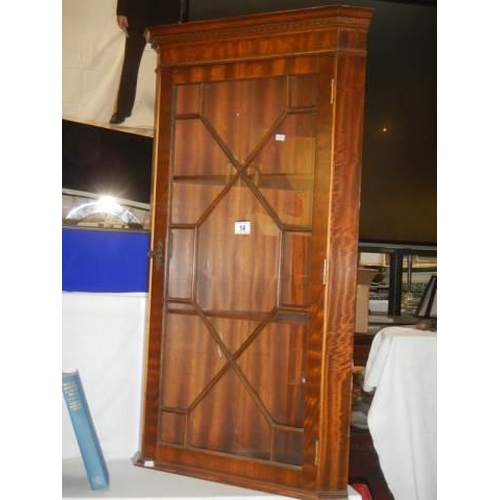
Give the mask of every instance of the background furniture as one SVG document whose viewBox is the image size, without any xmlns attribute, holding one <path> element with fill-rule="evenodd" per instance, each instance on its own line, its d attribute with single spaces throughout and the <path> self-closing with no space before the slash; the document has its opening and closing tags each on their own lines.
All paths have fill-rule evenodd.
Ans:
<svg viewBox="0 0 500 500">
<path fill-rule="evenodd" d="M 364 387 L 367 391 L 375 390 L 368 416 L 368 426 L 380 461 L 380 465 L 388 485 L 396 500 L 435 500 L 437 493 L 437 464 L 436 460 L 437 408 L 437 333 L 408 327 L 388 327 L 378 332 L 373 341 L 366 368 Z"/>
<path fill-rule="evenodd" d="M 351 425 L 350 434 L 349 484 L 353 484 L 359 482 L 367 485 L 372 495 L 375 500 L 393 500 L 393 496 L 388 487 L 385 478 L 381 469 L 378 456 L 373 444 L 372 438 L 368 429 L 353 425 Z M 361 370 L 361 377 L 355 380 L 354 386 L 362 386 L 364 369 L 367 362 L 372 343 L 378 330 L 384 327 L 376 327 L 379 329 L 371 333 L 355 333 L 354 346 L 353 363 L 356 370 Z M 360 394 L 353 393 L 353 406 L 358 410 Z"/>
<path fill-rule="evenodd" d="M 374 500 L 395 500 L 388 487 L 386 480 L 380 467 L 379 459 L 374 447 L 372 438 L 369 431 L 351 427 L 350 446 L 349 479 L 349 484 L 361 483 L 367 485 Z"/>
<path fill-rule="evenodd" d="M 437 320 L 437 275 L 432 275 L 427 285 L 423 295 L 421 299 L 416 312 L 416 316 L 420 318 L 429 319 L 433 318 Z"/>
</svg>

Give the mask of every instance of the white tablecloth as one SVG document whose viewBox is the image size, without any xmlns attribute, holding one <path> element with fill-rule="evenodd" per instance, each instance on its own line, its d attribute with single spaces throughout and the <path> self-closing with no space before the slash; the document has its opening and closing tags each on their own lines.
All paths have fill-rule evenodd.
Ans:
<svg viewBox="0 0 500 500">
<path fill-rule="evenodd" d="M 368 426 L 380 461 L 380 465 L 389 486 L 396 500 L 435 500 L 437 496 L 437 469 L 436 444 L 437 422 L 437 337 L 436 332 L 424 331 L 409 327 L 388 327 L 378 332 L 374 338 L 367 362 L 364 386 L 365 391 L 376 389 L 368 415 Z"/>
<path fill-rule="evenodd" d="M 89 487 L 82 461 L 77 458 L 62 460 L 62 497 L 75 499 L 98 498 L 113 498 L 117 500 L 126 499 L 163 500 L 291 500 L 291 498 L 283 496 L 206 480 L 135 466 L 128 459 L 116 459 L 108 461 L 108 467 L 110 475 L 110 484 L 109 489 L 93 491 Z M 347 500 L 362 500 L 361 495 L 348 485 Z"/>
</svg>

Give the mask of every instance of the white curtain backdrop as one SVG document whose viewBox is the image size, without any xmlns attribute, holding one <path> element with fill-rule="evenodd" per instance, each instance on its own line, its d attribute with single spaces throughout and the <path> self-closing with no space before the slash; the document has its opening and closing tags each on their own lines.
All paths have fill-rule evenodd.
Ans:
<svg viewBox="0 0 500 500">
<path fill-rule="evenodd" d="M 100 126 L 109 127 L 108 123 L 114 108 L 123 58 L 125 35 L 118 27 L 116 21 L 116 0 L 62 0 L 62 119 Z M 122 130 L 149 136 L 153 135 L 154 114 L 156 54 L 148 43 L 145 49 L 140 68 L 136 100 L 132 116 L 118 127 Z"/>
<path fill-rule="evenodd" d="M 106 460 L 117 458 L 131 458 L 139 448 L 143 365 L 146 322 L 147 293 L 127 293 L 119 294 L 97 293 L 62 292 L 62 371 L 70 371 L 79 370 L 91 413 Z M 62 411 L 62 458 L 81 457 L 65 403 L 61 391 Z"/>
</svg>

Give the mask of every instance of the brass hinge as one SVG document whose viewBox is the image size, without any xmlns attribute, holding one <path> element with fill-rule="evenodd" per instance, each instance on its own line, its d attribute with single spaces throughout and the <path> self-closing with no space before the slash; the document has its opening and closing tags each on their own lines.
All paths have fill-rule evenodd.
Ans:
<svg viewBox="0 0 500 500">
<path fill-rule="evenodd" d="M 322 277 L 323 285 L 326 285 L 327 280 L 328 270 L 327 260 L 325 258 L 323 261 L 323 275 Z"/>
<path fill-rule="evenodd" d="M 149 250 L 147 256 L 148 254 L 148 258 L 153 259 L 153 264 L 156 270 L 158 271 L 162 269 L 163 265 L 163 243 L 160 241 L 159 243 L 158 241 L 154 250 Z"/>
<path fill-rule="evenodd" d="M 317 466 L 319 461 L 319 440 L 316 440 L 315 443 L 315 452 L 314 465 Z"/>
<path fill-rule="evenodd" d="M 332 77 L 331 82 L 331 89 L 330 102 L 332 106 L 334 103 L 334 80 Z"/>
</svg>

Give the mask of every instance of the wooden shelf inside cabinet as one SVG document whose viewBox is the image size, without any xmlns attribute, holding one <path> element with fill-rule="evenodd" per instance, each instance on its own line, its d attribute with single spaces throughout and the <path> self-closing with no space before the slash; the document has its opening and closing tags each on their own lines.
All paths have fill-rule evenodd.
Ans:
<svg viewBox="0 0 500 500">
<path fill-rule="evenodd" d="M 311 189 L 311 185 L 314 180 L 314 176 L 305 176 L 281 174 L 263 174 L 253 173 L 245 176 L 249 181 L 255 184 L 256 188 L 269 189 L 279 189 L 297 191 L 306 190 Z M 231 176 L 225 175 L 217 176 L 175 176 L 173 182 L 207 185 L 216 185 L 223 186 L 234 181 L 236 175 Z"/>
<path fill-rule="evenodd" d="M 137 464 L 153 463 L 155 468 L 304 499 L 347 498 L 351 385 L 358 251 L 359 197 L 367 30 L 373 13 L 369 8 L 328 6 L 155 27 L 147 34 L 158 54 L 152 246 L 156 263 L 151 269 L 147 360 L 142 439 Z"/>
<path fill-rule="evenodd" d="M 276 310 L 269 313 L 249 311 L 233 310 L 222 311 L 218 310 L 205 310 L 201 313 L 208 318 L 218 318 L 243 319 L 261 322 L 265 320 L 275 322 L 287 322 L 303 324 L 308 324 L 309 318 L 308 312 L 304 311 L 288 309 L 283 309 L 279 310 Z M 174 306 L 170 306 L 168 310 L 170 314 L 180 314 L 195 315 L 199 314 L 195 309 L 190 307 L 186 308 L 177 308 Z"/>
</svg>

